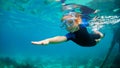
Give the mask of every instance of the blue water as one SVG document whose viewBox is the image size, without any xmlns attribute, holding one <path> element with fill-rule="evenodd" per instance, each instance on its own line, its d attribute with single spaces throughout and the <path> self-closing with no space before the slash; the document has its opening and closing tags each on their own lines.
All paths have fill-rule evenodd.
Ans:
<svg viewBox="0 0 120 68">
<path fill-rule="evenodd" d="M 93 63 L 91 65 L 100 67 L 99 66 L 100 64 L 95 65 L 96 59 L 98 59 L 99 62 L 97 63 L 102 63 L 103 59 L 106 55 L 111 43 L 113 35 L 113 31 L 112 28 L 104 28 L 100 30 L 106 34 L 105 36 L 96 46 L 92 47 L 83 47 L 78 45 L 71 41 L 66 42 L 58 44 L 51 44 L 47 46 L 32 45 L 31 42 L 32 41 L 38 41 L 47 38 L 52 37 L 58 35 L 64 35 L 68 32 L 65 30 L 60 28 L 60 20 L 62 13 L 61 9 L 61 5 L 60 3 L 52 2 L 52 0 L 49 2 L 45 2 L 45 0 L 1 0 L 0 4 L 0 57 L 7 57 L 14 58 L 16 61 L 21 59 L 22 63 L 23 62 L 22 59 L 29 59 L 32 60 L 37 59 L 41 59 L 45 62 L 49 64 L 48 60 L 52 62 L 53 60 L 56 64 L 57 60 L 59 64 L 60 63 L 61 63 L 60 59 L 61 60 L 65 61 L 66 66 L 67 65 L 75 62 L 79 64 L 80 65 L 84 65 L 89 63 Z M 89 5 L 87 3 L 91 1 L 92 0 L 88 0 L 77 2 L 77 0 L 73 1 L 73 0 L 69 1 L 66 3 L 72 2 L 81 4 L 85 5 Z M 118 48 L 116 47 L 115 49 L 117 50 Z M 78 60 L 80 61 L 75 61 Z"/>
</svg>

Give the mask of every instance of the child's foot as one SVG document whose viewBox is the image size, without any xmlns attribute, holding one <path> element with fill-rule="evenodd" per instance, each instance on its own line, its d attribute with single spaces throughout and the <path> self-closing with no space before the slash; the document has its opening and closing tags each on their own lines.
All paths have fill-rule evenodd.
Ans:
<svg viewBox="0 0 120 68">
<path fill-rule="evenodd" d="M 97 9 L 97 10 L 94 11 L 94 15 L 95 14 L 99 12 L 101 11 Z"/>
<path fill-rule="evenodd" d="M 103 33 L 102 35 L 101 33 L 101 38 L 99 39 L 95 39 L 95 40 L 97 43 L 100 42 L 101 39 L 105 37 L 105 33 Z"/>
</svg>

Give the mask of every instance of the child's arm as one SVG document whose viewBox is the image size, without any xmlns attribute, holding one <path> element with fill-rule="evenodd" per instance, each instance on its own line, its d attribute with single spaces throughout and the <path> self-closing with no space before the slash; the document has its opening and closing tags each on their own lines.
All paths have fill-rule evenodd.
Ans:
<svg viewBox="0 0 120 68">
<path fill-rule="evenodd" d="M 44 40 L 38 41 L 36 42 L 32 41 L 32 44 L 44 45 L 57 43 L 63 42 L 67 40 L 66 36 L 58 36 L 50 38 Z"/>
</svg>

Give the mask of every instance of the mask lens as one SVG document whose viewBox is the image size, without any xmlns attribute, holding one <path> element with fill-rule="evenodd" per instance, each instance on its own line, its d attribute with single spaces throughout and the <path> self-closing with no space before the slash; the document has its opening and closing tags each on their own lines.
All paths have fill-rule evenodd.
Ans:
<svg viewBox="0 0 120 68">
<path fill-rule="evenodd" d="M 70 18 L 71 19 L 67 19 L 63 21 L 61 27 L 64 28 L 70 27 L 73 26 L 74 22 L 74 19 Z"/>
</svg>

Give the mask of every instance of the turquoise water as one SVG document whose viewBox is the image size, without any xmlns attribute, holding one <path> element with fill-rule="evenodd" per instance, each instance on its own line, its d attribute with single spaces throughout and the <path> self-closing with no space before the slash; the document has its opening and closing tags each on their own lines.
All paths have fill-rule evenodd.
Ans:
<svg viewBox="0 0 120 68">
<path fill-rule="evenodd" d="M 54 0 L 0 0 L 0 27 L 0 68 L 99 68 L 99 67 L 103 61 L 110 47 L 112 39 L 113 39 L 114 29 L 116 29 L 119 25 L 116 24 L 112 25 L 108 25 L 99 30 L 106 34 L 105 35 L 105 36 L 96 46 L 92 47 L 83 47 L 76 44 L 71 41 L 66 42 L 58 44 L 51 44 L 47 46 L 41 46 L 33 45 L 32 46 L 31 41 L 38 41 L 46 38 L 51 37 L 58 35 L 64 35 L 68 32 L 65 30 L 60 28 L 60 19 L 62 15 L 61 7 L 61 3 L 53 1 Z M 105 15 L 109 16 L 113 15 L 119 15 L 118 13 L 120 6 L 118 6 L 117 0 L 113 1 L 112 0 L 108 1 L 104 1 L 100 0 L 96 1 L 88 0 L 82 1 L 74 0 L 68 0 L 70 1 L 66 1 L 66 3 L 76 3 L 86 5 L 91 7 L 100 9 L 102 12 L 98 15 Z M 114 58 L 117 53 L 118 49 L 118 46 L 115 46 L 112 54 L 110 57 L 108 67 L 109 67 Z M 111 5 L 115 7 L 112 7 L 107 5 Z M 113 13 L 112 11 L 108 10 L 113 10 Z M 107 3 L 107 4 L 104 3 L 108 2 Z M 105 8 L 102 7 L 104 6 Z"/>
</svg>

